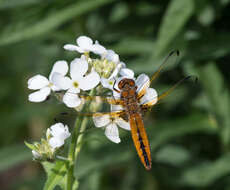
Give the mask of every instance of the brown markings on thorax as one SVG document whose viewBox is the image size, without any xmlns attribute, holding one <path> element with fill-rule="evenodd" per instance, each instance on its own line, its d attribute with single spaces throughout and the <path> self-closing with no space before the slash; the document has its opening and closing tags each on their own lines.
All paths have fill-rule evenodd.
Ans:
<svg viewBox="0 0 230 190">
<path fill-rule="evenodd" d="M 123 107 L 125 108 L 127 114 L 130 115 L 137 113 L 140 113 L 141 111 L 140 107 L 138 103 L 137 94 L 137 86 L 135 85 L 135 81 L 133 79 L 129 79 L 125 78 L 126 79 L 122 79 L 119 83 L 118 86 L 121 92 L 121 99 L 123 103 Z"/>
</svg>

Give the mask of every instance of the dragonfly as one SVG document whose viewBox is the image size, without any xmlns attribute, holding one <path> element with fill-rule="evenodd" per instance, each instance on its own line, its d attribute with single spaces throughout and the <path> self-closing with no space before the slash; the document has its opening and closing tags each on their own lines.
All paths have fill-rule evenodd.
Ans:
<svg viewBox="0 0 230 190">
<path fill-rule="evenodd" d="M 151 101 L 145 102 L 141 102 L 141 100 L 146 93 L 152 82 L 157 78 L 165 64 L 167 63 L 170 58 L 174 56 L 177 57 L 179 56 L 179 51 L 172 51 L 158 68 L 156 72 L 149 78 L 144 83 L 140 90 L 134 80 L 135 79 L 124 78 L 117 82 L 116 89 L 114 84 L 113 90 L 121 96 L 119 98 L 111 97 L 90 96 L 84 95 L 79 96 L 87 101 L 94 100 L 99 97 L 102 101 L 106 101 L 109 105 L 120 106 L 124 109 L 121 110 L 108 112 L 84 113 L 84 115 L 91 116 L 95 118 L 100 117 L 107 115 L 114 119 L 121 118 L 129 122 L 131 130 L 131 134 L 134 145 L 138 155 L 142 163 L 147 170 L 150 170 L 152 166 L 151 150 L 147 134 L 144 126 L 143 117 L 145 113 L 155 105 L 162 99 L 169 95 L 179 84 L 190 77 L 186 77 L 177 82 L 177 83 L 162 94 L 160 96 L 152 97 Z"/>
</svg>

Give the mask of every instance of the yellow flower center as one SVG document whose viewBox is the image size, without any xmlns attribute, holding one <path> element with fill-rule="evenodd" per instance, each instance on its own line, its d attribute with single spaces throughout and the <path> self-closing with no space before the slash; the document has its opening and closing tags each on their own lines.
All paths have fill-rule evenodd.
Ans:
<svg viewBox="0 0 230 190">
<path fill-rule="evenodd" d="M 75 81 L 74 80 L 73 85 L 75 88 L 78 88 L 79 84 Z"/>
<path fill-rule="evenodd" d="M 109 81 L 109 85 L 113 86 L 112 85 L 115 83 L 113 81 Z"/>
<path fill-rule="evenodd" d="M 54 84 L 50 82 L 48 85 L 48 87 L 52 87 L 53 85 Z"/>
</svg>

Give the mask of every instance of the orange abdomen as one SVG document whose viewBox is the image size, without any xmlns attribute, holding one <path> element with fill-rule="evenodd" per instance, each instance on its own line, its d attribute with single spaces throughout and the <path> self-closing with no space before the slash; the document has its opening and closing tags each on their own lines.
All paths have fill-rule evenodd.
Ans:
<svg viewBox="0 0 230 190">
<path fill-rule="evenodd" d="M 135 114 L 131 114 L 129 118 L 131 129 L 132 138 L 136 149 L 139 157 L 140 157 L 141 161 L 147 170 L 151 169 L 151 157 L 150 148 L 147 136 L 141 114 L 137 113 L 133 113 Z"/>
</svg>

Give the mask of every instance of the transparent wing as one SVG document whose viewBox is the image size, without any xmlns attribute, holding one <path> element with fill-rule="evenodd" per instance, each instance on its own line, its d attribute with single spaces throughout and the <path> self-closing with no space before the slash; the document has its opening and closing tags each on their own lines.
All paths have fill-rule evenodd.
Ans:
<svg viewBox="0 0 230 190">
<path fill-rule="evenodd" d="M 163 62 L 158 68 L 156 72 L 151 76 L 150 80 L 150 84 L 157 78 L 162 70 L 166 64 L 170 65 L 171 64 L 175 64 L 177 62 L 179 55 L 179 51 L 177 50 L 173 50 L 175 51 L 170 52 L 168 56 L 167 56 Z"/>
<path fill-rule="evenodd" d="M 97 95 L 93 96 L 82 94 L 79 93 L 78 96 L 86 101 L 104 102 L 108 103 L 109 104 L 118 105 L 122 105 L 123 101 L 119 99 L 116 98 L 116 100 L 113 96 Z M 63 92 L 56 92 L 55 94 L 60 98 L 62 98 L 64 94 Z M 71 92 L 66 92 L 64 93 L 74 94 L 76 94 Z"/>
<path fill-rule="evenodd" d="M 62 122 L 66 123 L 68 121 L 69 123 L 71 119 L 72 121 L 76 119 L 76 116 L 87 117 L 91 118 L 96 117 L 101 117 L 108 116 L 112 118 L 121 118 L 119 119 L 124 120 L 125 117 L 126 119 L 126 115 L 125 111 L 121 110 L 122 111 L 106 112 L 96 112 L 92 113 L 74 112 L 63 112 L 57 115 L 56 116 L 54 119 L 55 122 Z M 87 133 L 91 131 L 98 130 L 98 129 L 99 128 L 94 125 L 89 125 L 85 131 L 82 133 Z"/>
<path fill-rule="evenodd" d="M 98 117 L 106 115 L 109 115 L 111 117 L 123 117 L 124 114 L 125 116 L 125 111 L 123 110 L 119 111 L 109 112 L 97 112 L 87 113 L 79 112 L 73 113 L 63 112 L 58 115 L 62 115 L 77 116 L 75 115 L 79 116 L 94 117 L 92 116 Z"/>
<path fill-rule="evenodd" d="M 165 98 L 172 92 L 183 82 L 186 80 L 190 79 L 193 76 L 188 76 L 186 77 L 185 77 L 179 81 L 174 85 L 166 91 L 161 94 L 160 96 L 156 97 L 157 99 L 157 103 L 154 99 L 154 97 L 152 101 L 146 102 L 146 103 L 141 105 L 141 107 L 144 111 L 145 110 L 155 105 L 157 105 L 161 102 L 159 101 Z"/>
<path fill-rule="evenodd" d="M 105 95 L 104 97 L 100 96 L 93 96 L 83 95 L 79 95 L 80 98 L 82 98 L 87 101 L 89 100 L 93 101 L 93 100 L 97 101 L 97 100 L 99 101 L 106 102 L 110 104 L 117 105 L 121 105 L 123 101 L 119 99 L 115 99 L 114 97 L 108 96 L 106 97 Z"/>
<path fill-rule="evenodd" d="M 145 93 L 146 93 L 146 89 L 151 86 L 151 84 L 159 75 L 162 70 L 166 64 L 171 65 L 171 64 L 175 64 L 177 62 L 179 55 L 179 51 L 178 50 L 170 52 L 168 56 L 167 56 L 163 62 L 158 68 L 156 72 L 152 75 L 150 79 L 138 93 L 138 99 L 142 98 Z"/>
</svg>

